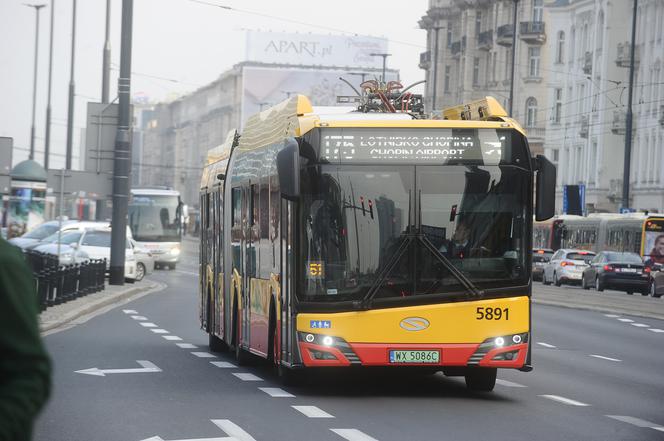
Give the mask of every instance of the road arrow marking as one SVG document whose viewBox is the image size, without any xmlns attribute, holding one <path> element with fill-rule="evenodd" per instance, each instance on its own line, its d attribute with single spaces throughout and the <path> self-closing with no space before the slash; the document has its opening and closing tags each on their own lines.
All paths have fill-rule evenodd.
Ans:
<svg viewBox="0 0 664 441">
<path fill-rule="evenodd" d="M 162 372 L 162 370 L 152 363 L 148 361 L 142 360 L 137 360 L 137 363 L 143 367 L 141 368 L 119 369 L 107 369 L 91 368 L 82 370 L 74 371 L 77 373 L 98 376 L 105 376 L 106 374 L 125 373 L 143 373 L 158 372 Z"/>
</svg>

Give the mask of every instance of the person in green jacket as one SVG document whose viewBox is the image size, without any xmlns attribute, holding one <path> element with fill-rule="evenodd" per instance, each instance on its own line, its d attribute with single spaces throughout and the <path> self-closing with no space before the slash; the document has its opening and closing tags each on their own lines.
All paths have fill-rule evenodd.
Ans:
<svg viewBox="0 0 664 441">
<path fill-rule="evenodd" d="M 51 364 L 40 337 L 38 323 L 38 301 L 32 274 L 25 261 L 20 250 L 0 238 L 0 441 L 26 441 L 31 440 L 33 421 L 49 396 L 51 385 Z"/>
</svg>

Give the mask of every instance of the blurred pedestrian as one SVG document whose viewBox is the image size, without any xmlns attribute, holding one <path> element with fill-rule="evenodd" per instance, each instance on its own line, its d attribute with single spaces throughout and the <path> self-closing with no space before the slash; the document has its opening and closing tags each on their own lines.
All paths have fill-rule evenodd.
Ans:
<svg viewBox="0 0 664 441">
<path fill-rule="evenodd" d="M 0 441 L 27 441 L 31 439 L 34 420 L 49 396 L 51 384 L 51 364 L 40 337 L 38 323 L 38 301 L 32 274 L 19 250 L 0 238 Z"/>
</svg>

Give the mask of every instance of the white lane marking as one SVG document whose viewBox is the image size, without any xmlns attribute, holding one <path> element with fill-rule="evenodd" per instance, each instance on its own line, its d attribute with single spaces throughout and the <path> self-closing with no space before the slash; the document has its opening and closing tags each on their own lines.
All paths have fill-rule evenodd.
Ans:
<svg viewBox="0 0 664 441">
<path fill-rule="evenodd" d="M 215 419 L 210 421 L 222 430 L 230 437 L 235 440 L 240 441 L 256 441 L 255 439 L 240 427 L 229 420 L 225 419 Z"/>
<path fill-rule="evenodd" d="M 606 417 L 637 426 L 637 427 L 648 428 L 664 432 L 664 427 L 652 422 L 629 416 L 615 415 L 605 415 Z"/>
<path fill-rule="evenodd" d="M 162 329 L 150 329 L 153 333 L 160 334 L 168 334 L 169 332 L 169 331 Z"/>
<path fill-rule="evenodd" d="M 527 387 L 527 386 L 516 383 L 501 379 L 496 379 L 496 383 L 503 386 L 508 387 L 524 388 Z"/>
<path fill-rule="evenodd" d="M 537 342 L 537 344 L 547 348 L 556 348 L 556 346 L 546 343 L 542 342 L 541 342 Z"/>
<path fill-rule="evenodd" d="M 132 319 L 140 321 L 147 320 L 147 317 L 143 316 L 135 315 L 130 316 Z"/>
<path fill-rule="evenodd" d="M 243 381 L 263 381 L 263 379 L 253 374 L 249 373 L 234 373 L 232 374 Z"/>
<path fill-rule="evenodd" d="M 269 387 L 262 387 L 258 389 L 266 393 L 272 397 L 278 397 L 291 398 L 296 396 L 284 390 L 279 388 Z"/>
<path fill-rule="evenodd" d="M 196 349 L 197 347 L 198 346 L 188 343 L 176 343 L 177 346 L 183 349 Z"/>
<path fill-rule="evenodd" d="M 107 369 L 91 368 L 82 370 L 74 371 L 78 373 L 96 376 L 105 376 L 106 374 L 129 373 L 145 373 L 162 372 L 162 370 L 152 363 L 148 361 L 144 360 L 136 360 L 137 363 L 143 367 L 141 368 L 119 369 Z"/>
<path fill-rule="evenodd" d="M 621 316 L 614 314 L 613 314 L 604 314 L 606 317 L 611 318 L 617 318 Z"/>
<path fill-rule="evenodd" d="M 163 335 L 165 336 L 161 336 L 166 340 L 171 341 L 182 341 L 182 338 L 178 337 L 179 336 L 167 335 Z"/>
<path fill-rule="evenodd" d="M 638 323 L 631 323 L 631 325 L 636 327 L 643 328 L 649 328 L 650 326 L 646 324 Z"/>
<path fill-rule="evenodd" d="M 134 314 L 134 315 L 138 314 L 137 311 L 133 310 L 124 310 L 122 311 L 126 314 Z"/>
<path fill-rule="evenodd" d="M 190 353 L 196 356 L 196 357 L 203 358 L 215 358 L 216 356 L 207 352 L 192 352 Z"/>
<path fill-rule="evenodd" d="M 330 414 L 315 406 L 303 406 L 293 405 L 291 407 L 300 412 L 306 416 L 310 418 L 336 418 Z"/>
<path fill-rule="evenodd" d="M 213 365 L 220 368 L 234 368 L 238 367 L 229 362 L 221 361 L 211 361 L 213 362 L 209 362 Z"/>
<path fill-rule="evenodd" d="M 664 329 L 652 328 L 647 330 L 657 333 L 664 333 Z"/>
<path fill-rule="evenodd" d="M 551 400 L 560 402 L 564 404 L 572 405 L 577 406 L 589 406 L 589 404 L 584 403 L 563 397 L 555 395 L 540 395 L 540 396 Z"/>
<path fill-rule="evenodd" d="M 621 362 L 622 360 L 604 356 L 593 354 L 589 354 L 589 356 L 594 357 L 600 359 L 617 362 Z"/>
<path fill-rule="evenodd" d="M 630 319 L 624 318 L 618 318 L 619 321 L 627 323 L 632 323 L 635 321 Z"/>
<path fill-rule="evenodd" d="M 141 326 L 149 328 L 157 327 L 157 325 L 153 323 L 149 322 L 143 322 L 139 323 Z"/>
<path fill-rule="evenodd" d="M 349 441 L 378 441 L 378 440 L 356 429 L 329 429 L 333 432 L 345 439 Z"/>
</svg>

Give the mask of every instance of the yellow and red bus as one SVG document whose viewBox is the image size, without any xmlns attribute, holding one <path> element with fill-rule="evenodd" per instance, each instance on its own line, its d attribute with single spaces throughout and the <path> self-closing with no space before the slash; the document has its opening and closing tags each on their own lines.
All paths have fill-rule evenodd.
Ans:
<svg viewBox="0 0 664 441">
<path fill-rule="evenodd" d="M 490 391 L 494 388 L 497 367 L 531 371 L 531 261 L 533 214 L 540 221 L 551 217 L 554 211 L 555 167 L 544 157 L 532 158 L 524 131 L 491 97 L 444 111 L 444 119 L 425 119 L 413 112 L 376 111 L 380 106 L 360 105 L 360 111 L 333 115 L 316 113 L 306 97 L 299 95 L 250 118 L 241 134 L 231 133 L 223 145 L 210 151 L 201 184 L 200 319 L 213 351 L 233 350 L 239 363 L 244 363 L 249 353 L 269 360 L 286 380 L 311 367 L 411 366 L 465 377 L 469 389 Z M 401 99 L 402 95 L 391 92 L 385 100 Z"/>
</svg>

